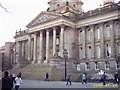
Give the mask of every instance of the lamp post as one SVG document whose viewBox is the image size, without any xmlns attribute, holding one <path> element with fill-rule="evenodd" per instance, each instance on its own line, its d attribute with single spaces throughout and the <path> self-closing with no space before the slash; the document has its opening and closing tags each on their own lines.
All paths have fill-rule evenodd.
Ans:
<svg viewBox="0 0 120 90">
<path fill-rule="evenodd" d="M 64 54 L 65 64 L 65 79 L 66 81 L 67 69 L 66 60 L 68 56 L 68 54 L 67 49 L 64 49 L 63 56 Z"/>
</svg>

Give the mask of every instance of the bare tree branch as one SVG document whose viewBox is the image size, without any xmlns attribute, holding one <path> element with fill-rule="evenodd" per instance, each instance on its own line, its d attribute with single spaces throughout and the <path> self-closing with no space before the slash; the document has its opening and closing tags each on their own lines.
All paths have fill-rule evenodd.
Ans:
<svg viewBox="0 0 120 90">
<path fill-rule="evenodd" d="M 1 4 L 0 2 L 0 7 L 4 9 L 6 12 L 10 13 L 7 9 L 6 7 L 5 9 L 5 7 L 1 5 Z"/>
</svg>

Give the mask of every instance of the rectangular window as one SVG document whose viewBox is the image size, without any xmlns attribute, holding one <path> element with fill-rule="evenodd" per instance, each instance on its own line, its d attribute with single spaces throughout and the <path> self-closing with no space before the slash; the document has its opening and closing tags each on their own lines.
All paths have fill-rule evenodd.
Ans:
<svg viewBox="0 0 120 90">
<path fill-rule="evenodd" d="M 88 63 L 86 63 L 85 68 L 86 70 L 90 70 L 90 64 Z"/>
<path fill-rule="evenodd" d="M 116 61 L 116 69 L 120 69 L 120 61 Z"/>
<path fill-rule="evenodd" d="M 90 59 L 91 59 L 92 55 L 92 53 L 91 46 L 89 46 L 87 50 L 87 58 Z"/>
<path fill-rule="evenodd" d="M 83 35 L 82 31 L 80 31 L 80 43 L 82 43 Z"/>
<path fill-rule="evenodd" d="M 80 56 L 79 54 L 80 58 L 81 60 L 83 55 L 82 52 L 82 46 L 80 49 Z"/>
<path fill-rule="evenodd" d="M 77 71 L 80 71 L 80 64 L 77 64 Z"/>
<path fill-rule="evenodd" d="M 106 56 L 109 57 L 111 56 L 111 48 L 110 44 L 106 44 L 105 49 L 106 47 Z"/>
<path fill-rule="evenodd" d="M 96 39 L 100 39 L 100 28 L 98 27 L 96 31 Z"/>
<path fill-rule="evenodd" d="M 117 22 L 116 27 L 116 36 L 119 37 L 120 33 L 119 29 L 120 30 L 119 28 L 119 24 Z"/>
<path fill-rule="evenodd" d="M 98 44 L 96 47 L 96 58 L 100 58 L 100 46 Z"/>
<path fill-rule="evenodd" d="M 118 43 L 118 55 L 120 55 L 120 43 Z"/>
<path fill-rule="evenodd" d="M 88 35 L 88 41 L 92 40 L 91 39 L 91 30 L 89 28 L 88 33 L 87 37 Z"/>
<path fill-rule="evenodd" d="M 110 25 L 107 25 L 106 28 L 106 37 L 109 38 L 110 36 Z"/>
<path fill-rule="evenodd" d="M 97 62 L 95 62 L 95 70 L 99 70 L 99 63 Z"/>
<path fill-rule="evenodd" d="M 107 60 L 105 63 L 105 70 L 109 70 L 110 68 L 110 64 Z"/>
</svg>

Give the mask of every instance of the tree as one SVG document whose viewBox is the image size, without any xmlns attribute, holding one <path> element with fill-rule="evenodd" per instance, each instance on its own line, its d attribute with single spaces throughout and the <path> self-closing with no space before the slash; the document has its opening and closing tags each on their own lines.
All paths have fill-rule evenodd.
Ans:
<svg viewBox="0 0 120 90">
<path fill-rule="evenodd" d="M 3 8 L 6 12 L 11 13 L 7 10 L 8 9 L 3 6 L 2 5 L 0 2 L 0 8 Z"/>
</svg>

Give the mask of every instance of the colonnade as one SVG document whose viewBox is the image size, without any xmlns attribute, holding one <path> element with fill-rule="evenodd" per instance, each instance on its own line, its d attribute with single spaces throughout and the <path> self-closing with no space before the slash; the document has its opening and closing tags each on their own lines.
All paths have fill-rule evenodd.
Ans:
<svg viewBox="0 0 120 90">
<path fill-rule="evenodd" d="M 50 38 L 51 38 L 53 39 L 52 46 L 53 44 L 52 48 L 53 46 L 52 51 L 52 52 L 53 57 L 56 53 L 56 38 L 57 34 L 56 36 L 57 31 L 57 27 L 52 27 L 52 29 L 50 28 L 44 30 L 40 30 L 31 34 L 31 33 L 28 34 L 27 45 L 27 49 L 26 49 L 28 53 L 27 52 L 28 56 L 27 54 L 28 58 L 26 59 L 29 61 L 31 61 L 31 53 L 32 55 L 31 50 L 33 47 L 33 58 L 32 63 L 43 63 L 44 61 L 44 55 L 46 58 L 46 63 L 49 63 L 50 55 L 50 47 L 49 49 L 50 42 Z M 64 27 L 66 26 L 62 25 L 58 27 L 60 27 L 59 34 L 60 32 L 60 43 L 59 48 L 60 56 L 63 57 L 64 43 Z M 25 48 L 24 49 L 25 44 L 24 41 L 18 41 L 17 43 L 19 48 L 18 50 L 19 60 L 20 60 L 24 59 L 20 57 L 24 56 Z M 45 35 L 46 46 L 45 44 L 46 47 L 45 56 L 43 51 L 44 50 L 43 45 L 44 39 L 42 38 L 44 38 L 43 34 L 44 34 L 43 32 L 47 33 Z M 39 59 L 37 59 L 37 45 L 39 45 Z M 53 35 L 54 36 L 50 37 L 50 32 L 52 30 Z M 39 44 L 37 44 L 38 42 L 37 43 L 38 34 L 39 32 Z M 32 48 L 31 44 L 33 38 L 33 46 Z"/>
</svg>

